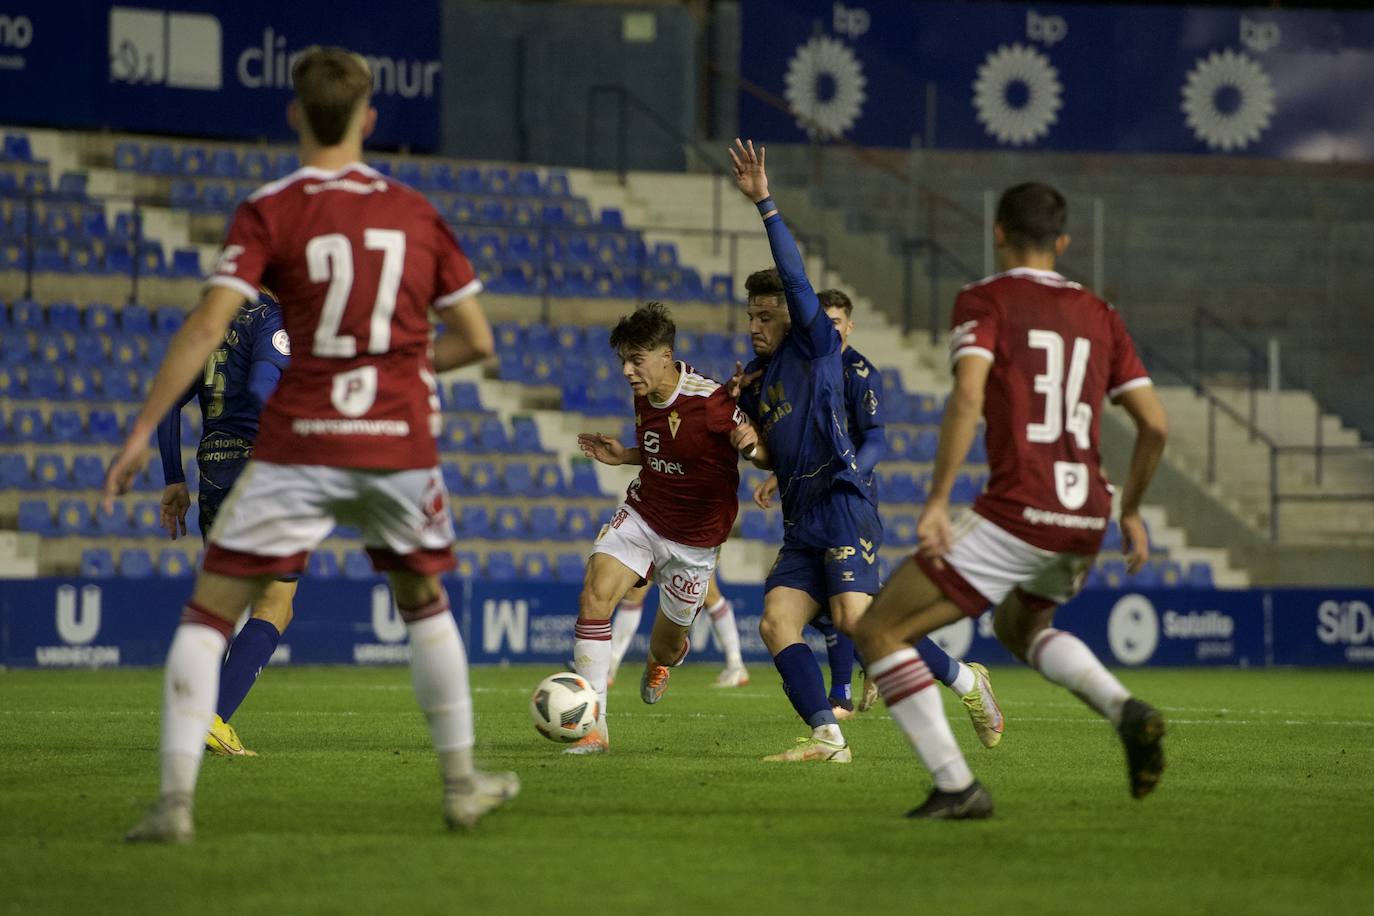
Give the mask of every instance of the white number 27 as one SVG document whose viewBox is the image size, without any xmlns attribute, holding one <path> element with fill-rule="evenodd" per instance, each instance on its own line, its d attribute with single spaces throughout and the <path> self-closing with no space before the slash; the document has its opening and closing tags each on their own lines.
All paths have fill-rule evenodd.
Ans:
<svg viewBox="0 0 1374 916">
<path fill-rule="evenodd" d="M 354 273 L 352 247 L 346 235 L 333 233 L 312 238 L 306 245 L 306 256 L 310 280 L 314 282 L 329 282 L 319 323 L 313 339 L 313 355 L 348 359 L 357 355 L 357 344 L 355 336 L 338 334 L 353 285 Z M 405 254 L 405 233 L 399 230 L 369 228 L 364 231 L 364 248 L 383 252 L 383 262 L 369 326 L 368 352 L 374 354 L 385 353 L 389 348 L 392 316 L 395 310 Z"/>
<path fill-rule="evenodd" d="M 1045 396 L 1045 415 L 1042 422 L 1027 424 L 1027 440 L 1033 443 L 1052 443 L 1058 441 L 1067 429 L 1080 449 L 1087 449 L 1091 446 L 1090 434 L 1093 412 L 1091 405 L 1079 402 L 1090 353 L 1091 341 L 1075 337 L 1066 380 L 1064 374 L 1064 340 L 1057 332 L 1045 330 L 1030 330 L 1028 343 L 1031 348 L 1044 350 L 1046 355 L 1046 372 L 1034 377 L 1034 390 Z"/>
</svg>

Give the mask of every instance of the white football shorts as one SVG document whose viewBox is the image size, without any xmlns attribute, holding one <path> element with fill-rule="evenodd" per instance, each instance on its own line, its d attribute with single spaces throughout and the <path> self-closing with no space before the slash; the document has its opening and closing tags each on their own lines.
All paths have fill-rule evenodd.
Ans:
<svg viewBox="0 0 1374 916">
<path fill-rule="evenodd" d="M 669 540 L 658 534 L 628 505 L 622 504 L 609 523 L 602 528 L 591 551 L 613 557 L 646 580 L 656 581 L 659 587 L 660 609 L 666 617 L 681 626 L 689 626 L 704 602 L 708 583 L 717 563 L 720 547 L 694 547 Z"/>
<path fill-rule="evenodd" d="M 359 527 L 364 545 L 377 571 L 405 570 L 430 576 L 454 568 L 451 548 L 454 532 L 447 494 L 438 468 L 379 471 L 312 465 L 279 464 L 254 460 L 248 463 L 224 503 L 209 534 L 204 568 L 210 572 L 239 576 L 303 573 L 309 554 L 340 524 Z"/>
<path fill-rule="evenodd" d="M 917 556 L 917 563 L 960 609 L 972 617 L 999 603 L 1014 589 L 1019 589 L 1037 603 L 1059 605 L 1067 602 L 1080 591 L 1093 562 L 1094 556 L 1072 553 L 1058 553 L 1033 546 L 970 510 L 953 522 L 953 546 L 943 558 L 943 569 L 927 558 Z"/>
</svg>

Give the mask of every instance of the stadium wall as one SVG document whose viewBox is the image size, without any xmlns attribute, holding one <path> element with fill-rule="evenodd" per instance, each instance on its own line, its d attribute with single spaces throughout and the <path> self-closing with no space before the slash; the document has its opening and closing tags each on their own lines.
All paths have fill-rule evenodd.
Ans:
<svg viewBox="0 0 1374 916">
<path fill-rule="evenodd" d="M 1374 589 L 1265 589 L 1249 590 L 1087 591 L 1059 612 L 1057 623 L 1081 636 L 1099 656 L 1119 666 L 1374 666 Z M 73 668 L 161 665 L 177 621 L 177 610 L 187 597 L 189 580 L 94 580 L 49 578 L 0 584 L 0 665 L 12 667 Z M 477 580 L 450 583 L 450 593 L 473 664 L 535 663 L 565 668 L 571 655 L 579 585 Z M 400 664 L 408 659 L 406 632 L 383 581 L 305 582 L 297 597 L 294 619 L 273 661 L 279 664 Z M 935 637 L 953 654 L 995 664 L 1013 664 L 1012 658 L 994 639 L 990 614 L 943 629 Z M 767 665 L 769 657 L 757 633 L 763 595 L 761 586 L 725 586 L 734 604 L 746 661 Z M 631 658 L 643 658 L 656 600 L 653 596 Z M 694 647 L 693 659 L 718 662 L 723 658 L 714 642 Z M 818 637 L 811 646 L 823 654 L 824 644 Z"/>
</svg>

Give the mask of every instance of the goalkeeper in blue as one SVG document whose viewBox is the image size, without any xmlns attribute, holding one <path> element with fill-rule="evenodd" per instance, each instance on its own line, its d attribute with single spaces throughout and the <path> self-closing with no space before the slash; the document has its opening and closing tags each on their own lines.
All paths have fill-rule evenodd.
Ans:
<svg viewBox="0 0 1374 916">
<path fill-rule="evenodd" d="M 841 632 L 850 633 L 879 587 L 877 561 L 883 535 L 874 495 L 859 465 L 859 456 L 848 431 L 841 338 L 806 276 L 801 255 L 768 192 L 763 152 L 737 140 L 731 154 L 737 186 L 757 207 L 765 225 L 777 270 L 754 273 L 746 283 L 751 340 L 757 356 L 732 383 L 739 391 L 739 404 L 751 422 L 736 431 L 737 445 L 758 467 L 775 471 L 784 520 L 784 542 L 766 581 L 761 636 L 773 657 L 790 703 L 813 732 L 785 751 L 763 758 L 771 762 L 849 762 L 853 756 L 828 699 L 821 670 L 803 637 L 803 628 L 825 610 Z"/>
<path fill-rule="evenodd" d="M 186 533 L 186 517 L 191 503 L 181 460 L 181 408 L 197 399 L 202 417 L 202 433 L 196 457 L 200 478 L 198 506 L 201 537 L 207 536 L 226 497 L 251 457 L 262 410 L 289 360 L 290 349 L 278 302 L 264 289 L 256 302 L 246 302 L 232 322 L 220 347 L 211 354 L 201 378 L 190 388 L 157 427 L 165 485 L 161 503 L 161 523 L 173 540 Z M 268 662 L 291 620 L 297 577 L 289 576 L 273 581 L 252 607 L 252 615 L 234 638 L 222 665 L 217 710 L 206 739 L 207 751 L 224 756 L 256 756 L 245 747 L 229 721 Z"/>
</svg>

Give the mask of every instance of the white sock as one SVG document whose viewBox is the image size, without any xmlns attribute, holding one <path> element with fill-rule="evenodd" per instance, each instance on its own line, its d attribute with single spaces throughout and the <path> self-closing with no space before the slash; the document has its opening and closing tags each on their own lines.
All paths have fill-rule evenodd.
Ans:
<svg viewBox="0 0 1374 916">
<path fill-rule="evenodd" d="M 468 671 L 464 647 L 456 623 L 449 609 L 447 597 L 441 596 L 442 609 L 407 624 L 411 650 L 411 670 L 414 693 L 427 721 L 433 744 L 439 756 L 441 771 L 446 783 L 471 774 L 471 748 L 474 742 L 473 718 Z"/>
<path fill-rule="evenodd" d="M 844 745 L 846 742 L 839 726 L 833 723 L 819 726 L 813 729 L 813 737 L 833 744 Z"/>
<path fill-rule="evenodd" d="M 733 611 L 733 605 L 723 597 L 717 604 L 707 609 L 715 636 L 721 646 L 726 658 L 726 666 L 730 668 L 743 667 L 738 628 Z"/>
<path fill-rule="evenodd" d="M 631 603 L 623 601 L 617 608 L 612 620 L 611 637 L 611 661 L 609 670 L 612 675 L 617 671 L 641 623 L 643 610 L 642 602 Z"/>
<path fill-rule="evenodd" d="M 1123 707 L 1130 694 L 1080 639 L 1070 633 L 1047 627 L 1039 633 L 1032 642 L 1027 657 L 1030 665 L 1051 681 L 1067 688 L 1109 720 L 1115 726 L 1119 726 Z"/>
<path fill-rule="evenodd" d="M 973 690 L 976 684 L 976 675 L 970 667 L 957 659 L 955 663 L 958 667 L 958 672 L 950 686 L 953 692 L 961 697 Z"/>
<path fill-rule="evenodd" d="M 205 746 L 206 734 L 215 714 L 221 665 L 228 642 L 228 623 L 222 631 L 209 624 L 183 622 L 176 630 L 165 664 L 160 749 L 162 796 L 177 795 L 189 797 L 193 794 Z"/>
<path fill-rule="evenodd" d="M 956 742 L 945 715 L 941 696 L 933 688 L 934 681 L 927 666 L 914 649 L 906 648 L 873 662 L 868 669 L 870 676 L 875 680 L 893 718 L 931 774 L 936 787 L 941 791 L 956 792 L 966 789 L 973 783 L 974 778 Z"/>
<path fill-rule="evenodd" d="M 704 650 L 709 644 L 713 628 L 709 613 L 703 605 L 694 616 L 689 632 L 689 638 L 693 646 L 700 650 Z"/>
<path fill-rule="evenodd" d="M 584 620 L 579 618 L 574 627 L 574 663 L 576 672 L 589 682 L 598 695 L 601 711 L 601 721 L 605 720 L 607 705 L 607 681 L 612 656 L 611 622 L 603 620 Z"/>
</svg>

